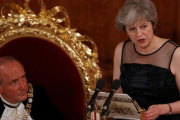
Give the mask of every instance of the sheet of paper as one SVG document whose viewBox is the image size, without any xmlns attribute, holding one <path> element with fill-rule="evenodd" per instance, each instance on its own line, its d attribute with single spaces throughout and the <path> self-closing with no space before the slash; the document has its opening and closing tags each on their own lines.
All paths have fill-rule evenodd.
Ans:
<svg viewBox="0 0 180 120">
<path fill-rule="evenodd" d="M 132 98 L 128 95 L 127 94 L 123 94 L 115 93 L 113 96 L 112 100 L 111 101 L 111 105 L 110 103 L 109 109 L 110 113 L 108 117 L 110 118 L 121 119 L 127 119 L 136 120 L 140 120 L 140 115 L 137 110 L 133 103 L 133 102 Z M 101 112 L 103 107 L 103 103 L 104 104 L 106 100 L 109 95 L 109 93 L 103 92 L 99 92 L 99 93 L 96 99 L 96 104 L 98 108 L 98 112 Z M 92 95 L 94 92 L 95 91 L 91 91 Z"/>
</svg>

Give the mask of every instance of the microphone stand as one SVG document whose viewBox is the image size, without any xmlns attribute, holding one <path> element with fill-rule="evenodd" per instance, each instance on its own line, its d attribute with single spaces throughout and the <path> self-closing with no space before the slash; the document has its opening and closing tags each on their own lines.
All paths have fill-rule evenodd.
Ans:
<svg viewBox="0 0 180 120">
<path fill-rule="evenodd" d="M 92 120 L 89 118 L 91 116 L 91 114 L 87 115 L 88 113 L 94 110 L 95 110 L 94 103 L 95 102 L 90 102 L 92 103 L 89 103 L 85 112 L 85 116 L 83 116 L 87 119 L 85 120 Z M 90 116 L 88 117 L 86 116 Z"/>
<path fill-rule="evenodd" d="M 106 120 L 106 119 L 109 114 L 109 110 L 107 109 L 103 109 L 102 112 L 101 116 L 101 120 Z"/>
<path fill-rule="evenodd" d="M 104 106 L 102 111 L 101 114 L 101 120 L 106 120 L 106 119 L 110 112 L 107 106 Z"/>
<path fill-rule="evenodd" d="M 98 94 L 100 89 L 98 88 L 96 88 L 96 91 L 93 96 L 89 102 L 87 106 L 87 109 L 85 111 L 85 117 L 90 110 L 90 112 L 94 110 L 95 110 L 95 104 L 94 106 L 95 102 L 95 99 Z"/>
<path fill-rule="evenodd" d="M 103 106 L 103 109 L 101 113 L 101 118 L 102 120 L 106 119 L 106 118 L 109 114 L 110 113 L 109 108 L 109 106 L 111 102 L 112 96 L 113 98 L 114 92 L 117 90 L 113 89 L 112 90 L 109 96 Z"/>
<path fill-rule="evenodd" d="M 95 111 L 95 107 L 94 103 L 95 105 L 95 100 L 100 90 L 104 88 L 105 84 L 105 80 L 101 79 L 100 78 L 97 82 L 96 87 L 96 89 L 90 101 L 89 102 L 85 111 L 85 118 L 88 113 L 93 111 L 94 109 Z"/>
</svg>

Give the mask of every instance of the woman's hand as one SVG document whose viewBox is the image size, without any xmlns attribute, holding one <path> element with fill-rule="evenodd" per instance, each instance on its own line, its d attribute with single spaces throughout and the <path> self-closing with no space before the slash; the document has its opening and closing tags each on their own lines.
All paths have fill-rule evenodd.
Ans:
<svg viewBox="0 0 180 120">
<path fill-rule="evenodd" d="M 151 105 L 145 113 L 145 120 L 154 120 L 159 116 L 161 115 L 161 110 L 162 106 L 160 105 L 152 105 L 152 107 Z"/>
</svg>

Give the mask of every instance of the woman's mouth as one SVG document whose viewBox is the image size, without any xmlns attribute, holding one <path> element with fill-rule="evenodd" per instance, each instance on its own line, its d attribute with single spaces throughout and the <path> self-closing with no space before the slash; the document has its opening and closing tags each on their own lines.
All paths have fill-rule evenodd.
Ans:
<svg viewBox="0 0 180 120">
<path fill-rule="evenodd" d="M 145 42 L 145 39 L 139 39 L 138 42 L 143 43 Z"/>
</svg>

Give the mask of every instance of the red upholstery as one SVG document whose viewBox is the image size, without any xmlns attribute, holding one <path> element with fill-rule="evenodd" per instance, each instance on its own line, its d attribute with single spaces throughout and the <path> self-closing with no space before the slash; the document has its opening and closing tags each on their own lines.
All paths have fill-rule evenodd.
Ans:
<svg viewBox="0 0 180 120">
<path fill-rule="evenodd" d="M 16 58 L 24 65 L 27 76 L 28 82 L 30 82 L 33 84 L 39 85 L 43 85 L 54 104 L 56 105 L 59 110 L 64 116 L 67 120 L 71 120 L 75 119 L 80 120 L 83 118 L 84 112 L 84 94 L 83 85 L 81 80 L 80 75 L 74 63 L 66 53 L 59 47 L 53 43 L 49 42 L 49 41 L 38 38 L 29 37 L 25 37 L 23 38 L 19 38 L 6 43 L 0 49 L 0 56 L 9 55 L 13 56 Z"/>
</svg>

